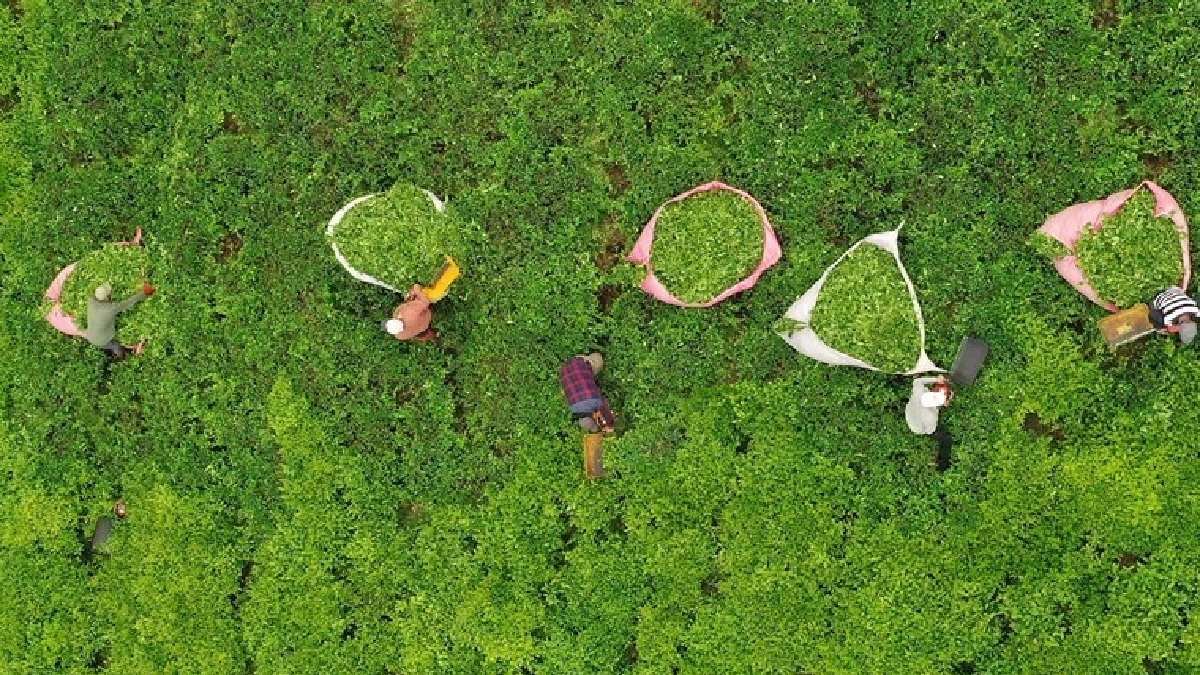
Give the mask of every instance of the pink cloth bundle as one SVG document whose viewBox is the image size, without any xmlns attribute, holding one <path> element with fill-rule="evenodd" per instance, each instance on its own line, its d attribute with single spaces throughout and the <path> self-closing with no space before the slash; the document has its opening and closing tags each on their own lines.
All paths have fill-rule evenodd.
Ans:
<svg viewBox="0 0 1200 675">
<path fill-rule="evenodd" d="M 1142 187 L 1149 189 L 1156 199 L 1155 216 L 1170 216 L 1179 232 L 1183 265 L 1183 277 L 1178 286 L 1186 289 L 1190 281 L 1191 272 L 1188 223 L 1177 202 L 1172 195 L 1152 181 L 1145 181 L 1136 187 L 1113 194 L 1103 199 L 1073 205 L 1049 217 L 1038 231 L 1057 240 L 1073 253 L 1080 237 L 1086 228 L 1101 229 L 1105 218 L 1115 213 Z M 1082 294 L 1095 303 L 1113 312 L 1119 309 L 1113 302 L 1101 298 L 1089 281 L 1079 264 L 1077 256 L 1073 254 L 1056 259 L 1054 263 L 1059 274 Z"/>
<path fill-rule="evenodd" d="M 714 181 L 691 189 L 674 197 L 658 207 L 644 228 L 633 249 L 626 258 L 629 262 L 647 267 L 647 274 L 641 286 L 646 293 L 663 302 L 681 307 L 704 308 L 711 307 L 736 294 L 754 287 L 762 274 L 780 260 L 782 252 L 780 245 L 763 207 L 748 193 L 718 181 Z M 652 261 L 652 249 L 656 224 L 665 207 L 697 194 L 714 190 L 728 190 L 740 196 L 751 204 L 761 219 L 764 235 L 763 255 L 760 263 L 749 276 L 726 289 L 705 303 L 687 303 L 674 296 L 654 275 Z"/>
</svg>

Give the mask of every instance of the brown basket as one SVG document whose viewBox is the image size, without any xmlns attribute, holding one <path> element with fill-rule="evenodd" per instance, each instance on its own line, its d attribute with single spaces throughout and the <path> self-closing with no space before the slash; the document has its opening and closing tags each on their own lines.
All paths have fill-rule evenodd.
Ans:
<svg viewBox="0 0 1200 675">
<path fill-rule="evenodd" d="M 1098 321 L 1098 327 L 1110 348 L 1115 349 L 1123 345 L 1141 338 L 1155 330 L 1149 319 L 1149 307 L 1145 304 L 1139 304 L 1127 309 L 1116 312 Z"/>
<path fill-rule="evenodd" d="M 603 434 L 597 433 L 587 434 L 583 437 L 583 454 L 585 475 L 590 479 L 604 478 L 605 474 L 603 466 Z"/>
</svg>

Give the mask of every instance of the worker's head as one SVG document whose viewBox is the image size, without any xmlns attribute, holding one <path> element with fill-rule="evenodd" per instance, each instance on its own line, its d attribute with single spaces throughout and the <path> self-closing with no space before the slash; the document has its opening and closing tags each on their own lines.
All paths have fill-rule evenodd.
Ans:
<svg viewBox="0 0 1200 675">
<path fill-rule="evenodd" d="M 383 322 L 382 325 L 383 330 L 387 333 L 394 336 L 398 335 L 404 331 L 405 327 L 404 321 L 396 318 L 392 318 Z"/>
<path fill-rule="evenodd" d="M 600 432 L 611 434 L 615 431 L 616 419 L 614 414 L 609 406 L 605 404 L 598 410 L 593 413 L 591 418 Z"/>
<path fill-rule="evenodd" d="M 604 360 L 602 355 L 598 352 L 594 352 L 581 357 L 591 366 L 593 374 L 598 374 L 602 369 L 604 365 Z"/>
<path fill-rule="evenodd" d="M 112 296 L 112 287 L 110 284 L 106 283 L 97 287 L 94 292 L 95 299 L 102 302 L 106 302 L 110 300 Z"/>
</svg>

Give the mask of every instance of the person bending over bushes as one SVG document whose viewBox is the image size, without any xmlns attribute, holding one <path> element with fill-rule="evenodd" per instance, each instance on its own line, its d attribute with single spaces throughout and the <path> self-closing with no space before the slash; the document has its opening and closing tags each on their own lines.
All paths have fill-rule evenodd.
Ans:
<svg viewBox="0 0 1200 675">
<path fill-rule="evenodd" d="M 602 432 L 608 434 L 613 433 L 615 426 L 615 418 L 607 400 L 596 383 L 595 376 L 603 367 L 603 356 L 597 352 L 586 355 L 579 355 L 566 360 L 560 371 L 560 381 L 570 410 L 580 426 L 586 431 L 592 433 Z"/>
<path fill-rule="evenodd" d="M 939 426 L 940 410 L 953 400 L 954 392 L 948 380 L 944 376 L 916 378 L 913 382 L 912 391 L 905 411 L 907 424 L 912 432 L 919 435 L 932 435 L 938 445 L 938 453 L 936 465 L 939 470 L 945 470 L 949 466 L 952 441 L 947 431 Z"/>
<path fill-rule="evenodd" d="M 567 360 L 560 369 L 560 382 L 569 408 L 578 424 L 586 433 L 583 439 L 583 454 L 585 474 L 590 480 L 605 477 L 603 465 L 603 435 L 615 433 L 616 420 L 608 401 L 594 378 L 603 367 L 603 356 L 594 352 L 586 355 L 577 355 Z"/>
<path fill-rule="evenodd" d="M 407 296 L 406 301 L 395 308 L 391 318 L 384 322 L 383 329 L 398 340 L 414 340 L 420 342 L 430 342 L 438 339 L 439 334 L 435 329 L 431 328 L 432 314 L 431 306 L 432 302 L 420 285 L 414 285 Z"/>
<path fill-rule="evenodd" d="M 1177 287 L 1170 287 L 1157 295 L 1151 303 L 1149 318 L 1154 328 L 1167 333 L 1178 334 L 1183 345 L 1189 344 L 1195 339 L 1197 332 L 1197 320 L 1200 315 L 1200 306 L 1181 289 Z"/>
<path fill-rule="evenodd" d="M 93 298 L 89 299 L 86 318 L 87 326 L 83 336 L 89 343 L 103 350 L 113 359 L 121 359 L 128 355 L 129 350 L 116 339 L 116 320 L 117 316 L 155 293 L 155 289 L 148 283 L 144 283 L 141 291 L 122 301 L 116 302 L 112 300 L 112 286 L 106 283 L 95 289 Z"/>
</svg>

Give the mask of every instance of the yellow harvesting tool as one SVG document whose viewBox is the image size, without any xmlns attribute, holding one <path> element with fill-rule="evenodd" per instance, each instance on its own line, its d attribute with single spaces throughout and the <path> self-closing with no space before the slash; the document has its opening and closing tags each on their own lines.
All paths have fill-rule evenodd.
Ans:
<svg viewBox="0 0 1200 675">
<path fill-rule="evenodd" d="M 1111 314 L 1098 322 L 1098 326 L 1109 347 L 1113 349 L 1154 332 L 1154 328 L 1149 319 L 1149 307 L 1145 304 L 1139 304 L 1130 308 Z"/>
<path fill-rule="evenodd" d="M 442 299 L 447 293 L 450 287 L 461 275 L 461 270 L 459 266 L 453 258 L 447 256 L 446 261 L 436 281 L 430 286 L 423 289 L 430 301 L 435 303 Z"/>
<path fill-rule="evenodd" d="M 602 447 L 604 438 L 603 434 L 597 433 L 590 433 L 583 436 L 583 454 L 585 474 L 587 478 L 592 479 L 604 478 L 605 474 L 603 466 L 603 451 Z"/>
</svg>

